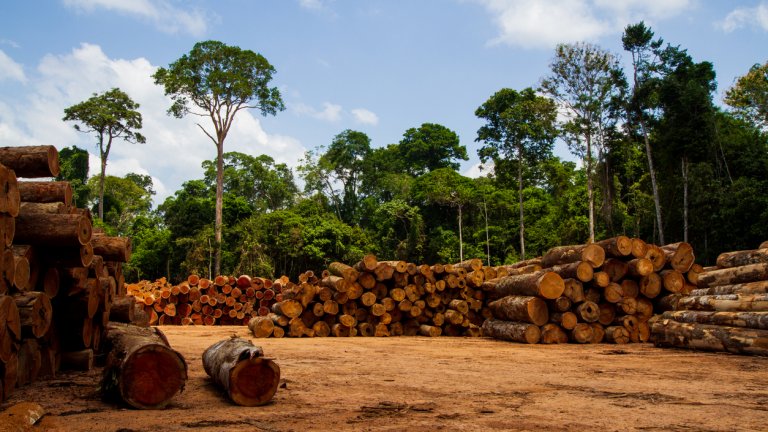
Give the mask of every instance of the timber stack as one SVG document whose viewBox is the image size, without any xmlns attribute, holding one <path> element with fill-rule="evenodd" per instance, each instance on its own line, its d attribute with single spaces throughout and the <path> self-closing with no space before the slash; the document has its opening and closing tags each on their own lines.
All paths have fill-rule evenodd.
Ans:
<svg viewBox="0 0 768 432">
<path fill-rule="evenodd" d="M 684 295 L 669 295 L 662 302 L 666 310 L 652 321 L 652 335 L 656 346 L 685 348 L 698 350 L 717 351 L 764 356 L 768 355 L 768 241 L 762 243 L 757 249 L 721 253 L 716 260 L 716 266 L 706 268 L 698 275 L 697 288 Z"/>
<path fill-rule="evenodd" d="M 0 147 L 0 244 L 0 381 L 0 400 L 7 398 L 15 387 L 24 385 L 43 377 L 54 377 L 60 368 L 88 368 L 92 365 L 93 351 L 99 347 L 102 331 L 108 320 L 112 300 L 122 289 L 121 265 L 130 257 L 130 244 L 128 240 L 94 233 L 89 211 L 76 207 L 72 201 L 72 190 L 69 183 L 49 180 L 59 174 L 58 151 L 52 146 L 27 146 L 23 147 Z M 110 246 L 115 241 L 123 246 L 123 256 L 110 255 Z"/>
</svg>

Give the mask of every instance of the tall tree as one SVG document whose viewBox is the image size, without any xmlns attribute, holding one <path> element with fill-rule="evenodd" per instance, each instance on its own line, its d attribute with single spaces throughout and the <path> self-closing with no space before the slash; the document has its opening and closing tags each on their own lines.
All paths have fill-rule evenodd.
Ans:
<svg viewBox="0 0 768 432">
<path fill-rule="evenodd" d="M 440 168 L 451 168 L 455 170 L 459 168 L 459 164 L 453 160 L 468 160 L 466 147 L 461 145 L 458 135 L 453 131 L 439 124 L 425 123 L 418 128 L 411 128 L 406 131 L 398 146 L 399 152 L 405 163 L 405 168 L 408 173 L 414 176 L 418 176 L 430 171 Z"/>
<path fill-rule="evenodd" d="M 246 109 L 258 109 L 262 115 L 274 114 L 285 108 L 277 87 L 268 87 L 275 69 L 262 55 L 217 41 L 205 41 L 195 44 L 192 50 L 165 68 L 161 67 L 153 75 L 156 84 L 163 85 L 166 95 L 170 95 L 174 102 L 168 111 L 178 118 L 190 114 L 210 118 L 213 127 L 212 131 L 197 123 L 198 127 L 211 139 L 217 150 L 217 164 L 215 222 L 215 256 L 214 271 L 218 275 L 221 265 L 222 214 L 223 204 L 223 165 L 224 143 L 237 113 Z"/>
<path fill-rule="evenodd" d="M 73 191 L 73 196 L 75 204 L 80 207 L 85 206 L 90 194 L 90 189 L 87 185 L 89 168 L 89 159 L 88 152 L 84 149 L 74 146 L 63 148 L 59 151 L 60 174 L 55 178 L 58 181 L 69 181 Z"/>
<path fill-rule="evenodd" d="M 599 152 L 603 148 L 607 134 L 615 120 L 612 116 L 611 106 L 616 95 L 617 83 L 618 60 L 613 54 L 593 44 L 579 42 L 572 44 L 561 44 L 557 46 L 555 56 L 550 65 L 550 74 L 541 81 L 541 89 L 548 95 L 552 97 L 565 112 L 568 120 L 563 124 L 564 135 L 572 152 L 584 160 L 587 177 L 587 190 L 589 206 L 589 241 L 594 242 L 595 235 L 593 168 L 593 158 L 594 146 Z"/>
<path fill-rule="evenodd" d="M 334 174 L 335 180 L 341 183 L 343 190 L 343 194 L 340 205 L 340 219 L 349 224 L 358 223 L 358 206 L 360 199 L 359 192 L 364 161 L 371 151 L 369 138 L 365 133 L 348 129 L 335 136 L 327 151 L 319 159 L 319 165 L 325 170 Z"/>
<path fill-rule="evenodd" d="M 478 130 L 476 141 L 483 141 L 485 145 L 478 152 L 484 162 L 490 158 L 498 165 L 504 159 L 517 162 L 519 213 L 520 258 L 525 260 L 525 231 L 523 201 L 523 173 L 525 165 L 533 165 L 550 156 L 557 133 L 555 125 L 557 114 L 556 106 L 551 99 L 539 96 L 529 87 L 519 92 L 515 90 L 506 88 L 497 92 L 475 111 L 475 115 L 485 120 L 486 124 Z"/>
<path fill-rule="evenodd" d="M 66 108 L 63 120 L 79 122 L 74 125 L 75 129 L 81 132 L 95 134 L 101 163 L 99 190 L 99 197 L 98 218 L 103 220 L 104 208 L 103 204 L 104 192 L 104 180 L 108 157 L 114 140 L 119 139 L 132 143 L 146 143 L 145 137 L 136 130 L 142 129 L 142 115 L 137 111 L 139 104 L 135 102 L 125 93 L 116 87 L 101 94 L 95 94 L 87 100 Z"/>
<path fill-rule="evenodd" d="M 737 115 L 752 122 L 757 126 L 764 130 L 768 129 L 768 60 L 763 65 L 756 64 L 751 67 L 748 73 L 740 77 L 732 87 L 726 91 L 725 102 L 732 107 Z"/>
<path fill-rule="evenodd" d="M 640 131 L 644 141 L 655 208 L 656 222 L 660 243 L 665 244 L 663 225 L 662 212 L 656 175 L 649 136 L 648 123 L 652 90 L 651 79 L 655 69 L 654 58 L 663 43 L 661 39 L 653 40 L 654 34 L 642 21 L 636 24 L 627 26 L 622 36 L 622 41 L 624 49 L 632 54 L 633 80 L 633 87 L 628 106 L 628 112 L 630 119 L 634 119 L 640 127 Z"/>
</svg>

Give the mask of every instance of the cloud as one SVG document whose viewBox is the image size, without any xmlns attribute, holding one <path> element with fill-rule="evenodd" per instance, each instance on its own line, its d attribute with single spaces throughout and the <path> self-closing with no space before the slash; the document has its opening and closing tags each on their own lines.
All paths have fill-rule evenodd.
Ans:
<svg viewBox="0 0 768 432">
<path fill-rule="evenodd" d="M 478 178 L 487 176 L 491 175 L 492 177 L 495 173 L 495 165 L 491 160 L 486 163 L 477 163 L 472 165 L 465 170 L 462 174 L 463 176 L 471 178 Z"/>
<path fill-rule="evenodd" d="M 550 48 L 559 43 L 581 41 L 593 41 L 609 34 L 619 32 L 628 24 L 642 19 L 649 20 L 671 18 L 692 7 L 694 0 L 627 0 L 623 1 L 607 0 L 551 0 L 544 2 L 537 0 L 474 0 L 494 16 L 494 21 L 500 32 L 498 36 L 489 42 L 493 44 L 503 44 L 525 48 Z"/>
<path fill-rule="evenodd" d="M 324 6 L 321 0 L 299 0 L 299 3 L 302 8 L 313 10 L 319 10 L 323 9 Z"/>
<path fill-rule="evenodd" d="M 378 124 L 379 120 L 378 116 L 374 113 L 366 109 L 362 108 L 358 108 L 356 109 L 352 109 L 351 112 L 353 116 L 358 123 L 374 126 Z"/>
<path fill-rule="evenodd" d="M 291 107 L 292 111 L 299 115 L 307 115 L 314 118 L 330 122 L 336 122 L 341 119 L 342 107 L 339 105 L 324 101 L 322 110 L 317 110 L 307 104 L 301 103 L 292 104 Z"/>
<path fill-rule="evenodd" d="M 730 32 L 748 26 L 752 26 L 760 28 L 765 31 L 768 31 L 768 2 L 764 1 L 752 8 L 744 7 L 735 9 L 728 14 L 722 22 L 717 25 L 726 32 Z"/>
<path fill-rule="evenodd" d="M 17 63 L 2 50 L 0 50 L 0 82 L 8 80 L 22 82 L 20 83 L 25 83 L 27 79 L 22 66 Z"/>
<path fill-rule="evenodd" d="M 188 180 L 202 178 L 201 162 L 216 158 L 216 147 L 200 130 L 196 122 L 209 129 L 210 119 L 189 116 L 179 120 L 165 113 L 171 102 L 165 95 L 162 88 L 154 84 L 151 75 L 157 68 L 144 58 L 128 59 L 112 59 L 98 45 L 83 44 L 68 53 L 60 55 L 49 54 L 40 61 L 22 94 L 16 95 L 12 86 L 0 86 L 0 141 L 18 145 L 32 145 L 53 144 L 59 149 L 75 145 L 89 151 L 93 160 L 98 154 L 94 137 L 74 130 L 73 123 L 61 121 L 65 108 L 111 88 L 118 87 L 140 104 L 139 112 L 143 115 L 143 127 L 141 131 L 147 138 L 147 144 L 131 144 L 120 141 L 114 143 L 108 161 L 107 174 L 121 176 L 133 172 L 152 176 L 156 192 L 155 203 L 160 203 Z M 266 154 L 293 167 L 298 163 L 297 156 L 303 154 L 306 148 L 294 137 L 271 134 L 263 128 L 255 113 L 242 111 L 237 115 L 225 145 L 225 151 L 238 151 L 254 155 Z M 98 163 L 91 163 L 91 175 L 98 173 Z M 13 107 L 3 102 L 13 100 Z"/>
<path fill-rule="evenodd" d="M 204 12 L 198 9 L 189 11 L 176 7 L 170 0 L 62 0 L 65 6 L 81 11 L 91 13 L 98 9 L 104 9 L 138 17 L 152 23 L 161 31 L 172 34 L 184 32 L 196 36 L 201 36 L 206 33 L 208 20 Z"/>
</svg>

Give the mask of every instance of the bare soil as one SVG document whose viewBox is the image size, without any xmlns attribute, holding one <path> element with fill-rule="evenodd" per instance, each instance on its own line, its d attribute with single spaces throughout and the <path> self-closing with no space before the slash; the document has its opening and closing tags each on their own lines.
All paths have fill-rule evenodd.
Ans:
<svg viewBox="0 0 768 432">
<path fill-rule="evenodd" d="M 62 373 L 55 380 L 42 381 L 16 391 L 4 406 L 23 401 L 40 402 L 49 413 L 42 423 L 44 430 L 85 431 L 298 431 L 321 430 L 387 431 L 404 430 L 564 430 L 723 431 L 768 429 L 768 358 L 653 348 L 647 344 L 615 345 L 523 345 L 481 338 L 420 337 L 368 338 L 261 339 L 253 341 L 280 364 L 283 382 L 272 403 L 261 407 L 233 406 L 207 378 L 200 357 L 208 346 L 233 334 L 249 338 L 246 327 L 162 327 L 173 346 L 185 356 L 189 366 L 189 379 L 185 389 L 164 411 L 142 411 L 102 401 L 98 391 L 100 368 L 87 373 Z"/>
</svg>

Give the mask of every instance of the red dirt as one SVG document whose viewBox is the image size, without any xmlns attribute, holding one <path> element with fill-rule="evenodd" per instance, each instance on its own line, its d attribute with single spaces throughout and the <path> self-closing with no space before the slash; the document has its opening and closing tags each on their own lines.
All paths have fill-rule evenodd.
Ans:
<svg viewBox="0 0 768 432">
<path fill-rule="evenodd" d="M 270 405 L 247 408 L 232 405 L 208 380 L 201 363 L 202 352 L 210 345 L 233 334 L 249 338 L 246 327 L 162 327 L 173 347 L 184 355 L 190 368 L 186 389 L 163 411 L 142 411 L 101 401 L 98 394 L 99 369 L 86 373 L 63 373 L 54 380 L 39 382 L 16 391 L 4 406 L 25 400 L 41 403 L 50 414 L 42 421 L 47 430 L 82 431 L 194 431 L 419 430 L 666 430 L 707 431 L 764 430 L 768 427 L 768 359 L 764 358 L 654 348 L 650 345 L 522 345 L 480 338 L 420 337 L 371 338 L 253 339 L 281 368 L 283 384 Z"/>
</svg>

